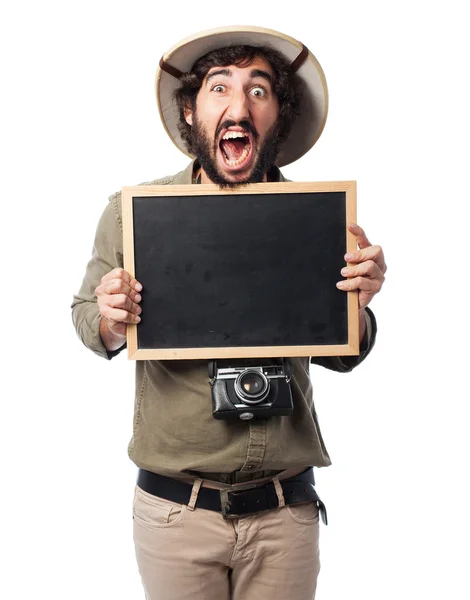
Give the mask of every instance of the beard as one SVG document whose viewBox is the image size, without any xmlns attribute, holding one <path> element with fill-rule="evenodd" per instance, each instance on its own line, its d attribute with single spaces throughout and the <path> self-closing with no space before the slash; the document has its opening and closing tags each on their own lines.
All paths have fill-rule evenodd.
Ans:
<svg viewBox="0 0 470 600">
<path fill-rule="evenodd" d="M 216 163 L 217 141 L 219 133 L 225 127 L 240 126 L 253 135 L 253 143 L 257 145 L 259 140 L 259 135 L 252 124 L 246 120 L 238 123 L 234 121 L 226 121 L 220 125 L 215 133 L 214 142 L 211 141 L 203 125 L 198 119 L 194 112 L 191 133 L 192 151 L 200 165 L 210 180 L 221 188 L 234 188 L 241 185 L 263 182 L 268 172 L 274 165 L 278 155 L 281 142 L 280 129 L 278 121 L 270 128 L 262 145 L 255 163 L 251 171 L 244 180 L 232 181 L 225 178 L 218 168 Z"/>
</svg>

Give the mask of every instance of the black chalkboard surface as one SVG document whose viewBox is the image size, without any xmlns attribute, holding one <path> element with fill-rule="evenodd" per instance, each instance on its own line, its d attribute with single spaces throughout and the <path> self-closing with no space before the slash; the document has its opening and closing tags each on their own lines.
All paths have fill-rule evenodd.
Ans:
<svg viewBox="0 0 470 600">
<path fill-rule="evenodd" d="M 347 222 L 355 221 L 355 182 L 329 182 L 321 184 L 277 183 L 250 185 L 229 192 L 210 185 L 176 186 L 142 186 L 122 189 L 125 268 L 142 283 L 142 322 L 128 328 L 129 357 L 135 359 L 168 359 L 337 355 L 359 354 L 357 294 L 340 291 L 336 287 L 346 252 L 355 249 L 355 239 L 346 229 Z"/>
</svg>

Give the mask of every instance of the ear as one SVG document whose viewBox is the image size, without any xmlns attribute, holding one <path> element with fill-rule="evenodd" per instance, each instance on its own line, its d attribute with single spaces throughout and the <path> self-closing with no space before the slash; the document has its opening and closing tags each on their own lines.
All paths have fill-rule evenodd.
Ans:
<svg viewBox="0 0 470 600">
<path fill-rule="evenodd" d="M 186 122 L 191 126 L 192 126 L 193 122 L 193 110 L 190 108 L 186 106 L 184 109 L 184 114 Z"/>
</svg>

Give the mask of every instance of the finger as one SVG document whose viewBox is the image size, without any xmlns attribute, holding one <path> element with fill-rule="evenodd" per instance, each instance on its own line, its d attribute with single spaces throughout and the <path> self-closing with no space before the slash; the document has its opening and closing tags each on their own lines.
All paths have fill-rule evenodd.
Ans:
<svg viewBox="0 0 470 600">
<path fill-rule="evenodd" d="M 107 310 L 113 308 L 122 309 L 128 312 L 135 314 L 141 314 L 142 310 L 138 304 L 132 302 L 128 297 L 123 294 L 115 294 L 111 295 L 98 295 L 98 304 L 101 314 L 105 316 L 107 314 Z"/>
<path fill-rule="evenodd" d="M 100 285 L 96 290 L 96 295 L 107 294 L 124 294 L 130 298 L 134 302 L 141 302 L 141 295 L 136 291 L 127 283 L 122 279 L 114 279 Z"/>
<path fill-rule="evenodd" d="M 106 297 L 106 300 L 104 304 L 113 308 L 123 309 L 134 314 L 141 314 L 142 308 L 137 304 L 132 301 L 129 297 L 124 294 L 114 294 Z"/>
<path fill-rule="evenodd" d="M 364 231 L 360 226 L 355 223 L 349 223 L 348 228 L 351 233 L 356 236 L 357 243 L 360 249 L 365 248 L 372 245 L 368 239 Z"/>
<path fill-rule="evenodd" d="M 134 290 L 140 292 L 143 288 L 142 284 L 139 282 L 126 271 L 122 268 L 116 268 L 111 271 L 102 277 L 101 284 L 105 284 L 114 279 L 122 279 L 126 283 Z"/>
<path fill-rule="evenodd" d="M 131 288 L 137 292 L 141 292 L 143 288 L 142 284 L 134 278 L 131 278 L 130 284 Z"/>
<path fill-rule="evenodd" d="M 382 286 L 382 282 L 376 279 L 372 279 L 365 277 L 354 277 L 356 278 L 348 279 L 337 282 L 336 287 L 343 291 L 351 291 L 358 290 L 376 293 L 380 290 Z"/>
<path fill-rule="evenodd" d="M 119 323 L 135 324 L 141 322 L 141 317 L 122 309 L 116 308 L 106 307 L 106 310 L 102 312 L 102 316 L 108 321 Z"/>
<path fill-rule="evenodd" d="M 379 268 L 384 272 L 383 268 L 385 267 L 384 257 L 382 248 L 378 245 L 373 245 L 368 247 L 358 250 L 352 253 L 347 253 L 344 257 L 347 262 L 352 263 L 357 263 L 364 262 L 368 260 L 372 260 L 378 264 Z"/>
<path fill-rule="evenodd" d="M 353 266 L 345 267 L 341 269 L 341 274 L 345 277 L 350 278 L 360 276 L 376 279 L 383 280 L 384 278 L 383 274 L 376 262 L 372 260 L 368 260 Z"/>
<path fill-rule="evenodd" d="M 130 274 L 125 270 L 120 267 L 114 269 L 103 276 L 101 280 L 102 284 L 106 283 L 114 279 L 121 279 L 128 283 L 130 282 L 131 278 Z"/>
</svg>

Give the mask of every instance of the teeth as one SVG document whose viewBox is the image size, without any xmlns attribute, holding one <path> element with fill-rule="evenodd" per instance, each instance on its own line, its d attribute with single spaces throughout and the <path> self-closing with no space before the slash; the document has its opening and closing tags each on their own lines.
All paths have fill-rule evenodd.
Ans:
<svg viewBox="0 0 470 600">
<path fill-rule="evenodd" d="M 245 147 L 240 156 L 237 160 L 229 160 L 227 156 L 223 153 L 225 161 L 229 166 L 234 167 L 238 166 L 245 161 L 250 151 L 250 144 L 246 143 Z M 239 131 L 228 131 L 223 135 L 222 139 L 226 140 L 238 138 L 248 138 L 248 136 L 245 132 Z"/>
<path fill-rule="evenodd" d="M 230 166 L 234 167 L 237 166 L 243 162 L 246 158 L 248 156 L 249 150 L 246 146 L 245 148 L 240 156 L 237 160 L 227 160 L 226 158 L 226 163 Z"/>
<path fill-rule="evenodd" d="M 229 139 L 240 138 L 247 137 L 245 133 L 237 131 L 227 131 L 224 135 L 222 139 L 226 140 Z"/>
</svg>

